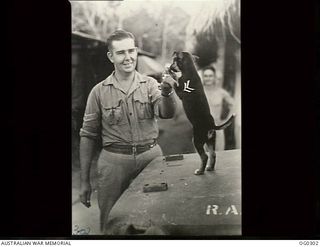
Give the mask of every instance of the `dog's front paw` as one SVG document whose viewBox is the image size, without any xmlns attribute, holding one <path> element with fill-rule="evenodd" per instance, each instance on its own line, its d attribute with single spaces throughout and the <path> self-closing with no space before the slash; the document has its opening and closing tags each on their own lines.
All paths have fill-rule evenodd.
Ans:
<svg viewBox="0 0 320 247">
<path fill-rule="evenodd" d="M 204 174 L 204 170 L 202 169 L 196 169 L 194 173 L 196 175 L 203 175 Z"/>
<path fill-rule="evenodd" d="M 173 86 L 178 84 L 178 83 L 176 79 L 169 75 L 164 75 L 162 79 L 162 84 L 166 84 L 165 83 L 172 88 L 175 87 Z"/>
</svg>

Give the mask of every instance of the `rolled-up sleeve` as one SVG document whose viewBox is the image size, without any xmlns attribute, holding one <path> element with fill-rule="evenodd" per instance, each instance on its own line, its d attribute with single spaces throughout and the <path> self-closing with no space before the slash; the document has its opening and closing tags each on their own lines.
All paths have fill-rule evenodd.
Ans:
<svg viewBox="0 0 320 247">
<path fill-rule="evenodd" d="M 86 137 L 94 139 L 98 139 L 100 137 L 101 129 L 101 113 L 99 99 L 98 87 L 97 86 L 92 89 L 92 90 L 89 95 L 87 101 L 86 109 L 84 115 L 82 128 L 80 129 L 80 133 L 79 133 L 81 137 Z"/>
<path fill-rule="evenodd" d="M 149 84 L 149 89 L 148 87 L 149 95 L 149 99 L 150 99 L 153 106 L 154 112 L 154 113 L 158 118 L 159 116 L 159 104 L 161 100 L 161 94 L 160 85 L 155 79 L 151 78 L 150 77 Z"/>
</svg>

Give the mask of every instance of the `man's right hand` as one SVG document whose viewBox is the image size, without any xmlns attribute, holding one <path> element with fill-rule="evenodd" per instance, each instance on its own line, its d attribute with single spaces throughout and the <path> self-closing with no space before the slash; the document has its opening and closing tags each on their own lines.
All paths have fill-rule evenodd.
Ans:
<svg viewBox="0 0 320 247">
<path fill-rule="evenodd" d="M 82 204 L 84 204 L 88 209 L 91 205 L 90 201 L 91 193 L 92 191 L 91 186 L 89 182 L 81 182 L 80 189 L 80 200 Z"/>
</svg>

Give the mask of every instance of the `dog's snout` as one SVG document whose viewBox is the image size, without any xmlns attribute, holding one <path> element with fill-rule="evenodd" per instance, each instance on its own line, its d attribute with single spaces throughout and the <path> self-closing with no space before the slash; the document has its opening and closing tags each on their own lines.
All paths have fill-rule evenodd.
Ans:
<svg viewBox="0 0 320 247">
<path fill-rule="evenodd" d="M 172 63 L 169 68 L 171 71 L 174 71 L 174 66 L 175 68 L 174 63 Z"/>
</svg>

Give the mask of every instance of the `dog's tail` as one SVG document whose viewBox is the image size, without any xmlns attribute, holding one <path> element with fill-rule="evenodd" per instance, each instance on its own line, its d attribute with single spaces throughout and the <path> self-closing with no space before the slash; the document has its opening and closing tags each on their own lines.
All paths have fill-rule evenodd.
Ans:
<svg viewBox="0 0 320 247">
<path fill-rule="evenodd" d="M 235 117 L 235 114 L 232 114 L 232 115 L 226 122 L 221 125 L 218 125 L 218 126 L 214 124 L 214 125 L 213 129 L 216 130 L 220 130 L 224 129 L 230 125 Z"/>
</svg>

